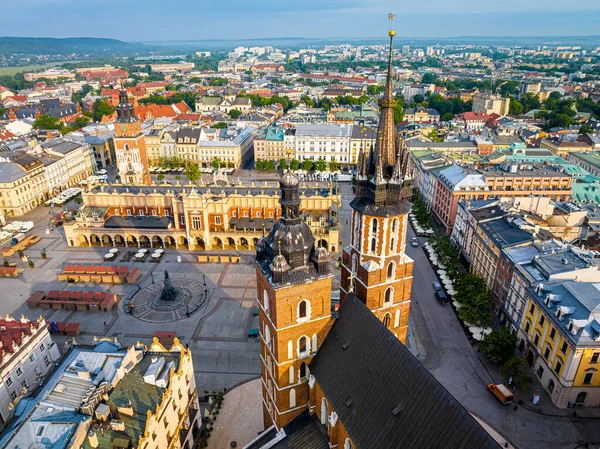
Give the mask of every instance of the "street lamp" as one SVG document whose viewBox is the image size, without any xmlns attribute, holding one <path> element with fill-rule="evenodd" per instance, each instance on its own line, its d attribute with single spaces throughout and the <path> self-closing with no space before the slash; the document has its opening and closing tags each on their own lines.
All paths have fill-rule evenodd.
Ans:
<svg viewBox="0 0 600 449">
<path fill-rule="evenodd" d="M 151 270 L 150 275 L 151 273 L 152 284 L 156 283 L 154 281 L 153 275 L 153 272 Z"/>
</svg>

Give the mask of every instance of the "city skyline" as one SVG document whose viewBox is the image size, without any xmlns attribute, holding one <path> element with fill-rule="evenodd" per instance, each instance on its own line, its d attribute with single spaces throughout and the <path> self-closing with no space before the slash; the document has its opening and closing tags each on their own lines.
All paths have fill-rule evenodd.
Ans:
<svg viewBox="0 0 600 449">
<path fill-rule="evenodd" d="M 8 17 L 26 8 L 36 8 L 39 13 L 24 22 L 9 22 L 4 24 L 2 35 L 22 37 L 71 37 L 80 36 L 113 38 L 133 42 L 221 39 L 245 39 L 299 37 L 328 38 L 336 37 L 355 38 L 369 38 L 381 35 L 381 31 L 388 28 L 387 13 L 391 11 L 397 14 L 394 25 L 399 37 L 414 38 L 439 38 L 465 36 L 578 36 L 592 34 L 600 18 L 600 5 L 592 0 L 585 0 L 565 7 L 557 1 L 518 2 L 513 0 L 493 5 L 476 3 L 470 0 L 449 6 L 440 0 L 411 6 L 410 11 L 402 11 L 402 5 L 386 0 L 373 5 L 361 0 L 322 2 L 311 1 L 281 5 L 273 0 L 260 0 L 249 6 L 238 0 L 232 1 L 226 11 L 217 4 L 191 4 L 185 1 L 174 2 L 169 10 L 157 9 L 163 6 L 154 0 L 147 1 L 143 10 L 133 1 L 118 2 L 109 0 L 99 5 L 89 2 L 82 4 L 73 0 L 25 0 L 17 4 L 4 5 L 4 10 Z M 86 28 L 82 29 L 82 13 L 86 21 Z"/>
</svg>

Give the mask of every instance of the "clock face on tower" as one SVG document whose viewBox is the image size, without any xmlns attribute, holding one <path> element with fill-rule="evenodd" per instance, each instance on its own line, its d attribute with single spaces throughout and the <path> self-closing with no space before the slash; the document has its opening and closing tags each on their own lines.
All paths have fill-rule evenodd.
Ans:
<svg viewBox="0 0 600 449">
<path fill-rule="evenodd" d="M 124 133 L 128 132 L 127 131 L 127 125 L 123 124 L 120 127 L 121 131 Z"/>
</svg>

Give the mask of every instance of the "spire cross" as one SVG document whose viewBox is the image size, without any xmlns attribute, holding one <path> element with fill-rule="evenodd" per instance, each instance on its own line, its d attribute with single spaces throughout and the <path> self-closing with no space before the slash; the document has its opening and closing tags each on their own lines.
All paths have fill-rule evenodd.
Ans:
<svg viewBox="0 0 600 449">
<path fill-rule="evenodd" d="M 353 293 L 354 291 L 354 280 L 356 277 L 352 272 L 348 278 L 348 279 L 350 282 L 349 288 L 348 289 L 348 293 Z"/>
</svg>

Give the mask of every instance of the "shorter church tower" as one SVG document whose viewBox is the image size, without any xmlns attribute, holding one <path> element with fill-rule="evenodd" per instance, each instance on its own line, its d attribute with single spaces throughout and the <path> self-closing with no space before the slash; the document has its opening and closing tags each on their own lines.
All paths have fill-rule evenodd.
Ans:
<svg viewBox="0 0 600 449">
<path fill-rule="evenodd" d="M 114 142 L 117 168 L 122 183 L 131 185 L 136 184 L 148 185 L 152 183 L 149 171 L 147 154 L 144 135 L 142 134 L 140 121 L 134 116 L 134 108 L 128 99 L 127 93 L 124 89 L 120 91 L 119 99 L 119 103 L 116 108 L 117 114 L 117 121 L 115 124 L 115 135 Z"/>
<path fill-rule="evenodd" d="M 299 181 L 289 169 L 280 180 L 282 216 L 272 229 L 268 236 L 261 238 L 256 244 L 257 290 L 259 309 L 259 328 L 261 343 L 262 393 L 265 429 L 274 424 L 278 430 L 287 424 L 307 407 L 309 399 L 309 364 L 331 328 L 331 302 L 332 276 L 328 268 L 329 255 L 326 248 L 315 248 L 315 239 L 306 223 L 301 219 L 300 210 Z"/>
</svg>

